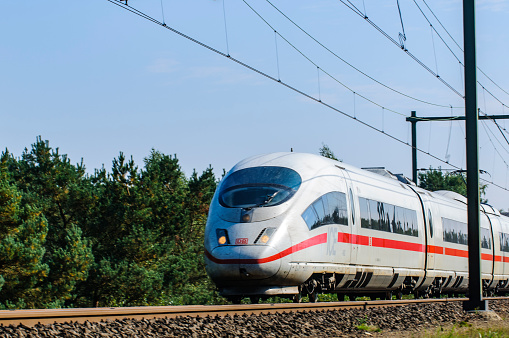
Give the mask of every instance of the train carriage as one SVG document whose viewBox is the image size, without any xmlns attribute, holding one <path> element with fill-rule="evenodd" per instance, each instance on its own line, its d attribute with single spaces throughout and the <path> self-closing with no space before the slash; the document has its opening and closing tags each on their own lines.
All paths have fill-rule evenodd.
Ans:
<svg viewBox="0 0 509 338">
<path fill-rule="evenodd" d="M 452 192 L 428 192 L 382 169 L 364 170 L 316 155 L 295 153 L 277 153 L 257 156 L 242 161 L 231 169 L 221 182 L 213 198 L 205 231 L 205 252 L 206 270 L 223 295 L 237 302 L 242 296 L 261 297 L 278 295 L 297 299 L 308 294 L 311 300 L 316 300 L 317 293 L 327 292 L 351 295 L 358 293 L 387 297 L 409 293 L 426 296 L 465 292 L 468 286 L 468 259 L 465 197 Z M 481 244 L 483 283 L 486 292 L 507 292 L 509 274 L 509 219 L 485 204 L 481 217 Z"/>
</svg>

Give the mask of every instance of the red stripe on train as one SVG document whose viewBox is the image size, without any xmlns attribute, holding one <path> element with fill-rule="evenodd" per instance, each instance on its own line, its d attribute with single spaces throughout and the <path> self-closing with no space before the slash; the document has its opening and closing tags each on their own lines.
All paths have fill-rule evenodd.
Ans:
<svg viewBox="0 0 509 338">
<path fill-rule="evenodd" d="M 338 242 L 343 243 L 348 243 L 360 245 L 378 247 L 382 248 L 397 249 L 408 251 L 424 252 L 424 245 L 418 243 L 414 243 L 381 238 L 373 237 L 358 235 L 352 235 L 345 233 L 338 233 Z"/>
<path fill-rule="evenodd" d="M 327 242 L 327 233 L 323 233 L 288 248 L 278 253 L 271 256 L 265 258 L 255 259 L 220 259 L 215 257 L 205 249 L 205 254 L 209 259 L 215 263 L 220 264 L 259 264 L 271 262 L 282 258 L 293 253 L 297 252 L 316 245 L 322 244 Z"/>
<path fill-rule="evenodd" d="M 338 243 L 356 244 L 359 245 L 393 249 L 420 252 L 424 252 L 425 245 L 418 243 L 407 242 L 361 235 L 354 235 L 339 232 L 338 235 Z M 326 243 L 327 241 L 327 233 L 323 233 L 288 248 L 274 255 L 265 258 L 253 259 L 220 259 L 213 256 L 209 252 L 205 250 L 205 255 L 213 262 L 219 264 L 259 264 L 271 262 L 313 246 Z M 468 258 L 468 251 L 438 246 L 428 245 L 427 248 L 428 253 L 439 254 L 450 256 Z M 481 254 L 481 260 L 493 261 L 493 256 L 489 254 Z M 495 261 L 502 261 L 509 264 L 509 257 L 495 256 Z"/>
</svg>

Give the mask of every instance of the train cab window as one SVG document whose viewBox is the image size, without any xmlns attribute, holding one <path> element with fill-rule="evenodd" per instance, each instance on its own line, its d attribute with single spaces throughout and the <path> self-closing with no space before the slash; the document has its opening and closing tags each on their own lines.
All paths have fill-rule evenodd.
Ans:
<svg viewBox="0 0 509 338">
<path fill-rule="evenodd" d="M 491 249 L 491 233 L 490 229 L 484 228 L 481 227 L 481 247 L 485 249 Z"/>
<path fill-rule="evenodd" d="M 443 240 L 447 242 L 468 245 L 468 233 L 467 224 L 462 222 L 442 217 L 443 233 Z"/>
<path fill-rule="evenodd" d="M 289 168 L 281 167 L 257 167 L 242 169 L 234 172 L 225 178 L 221 185 L 219 196 L 219 201 L 222 206 L 230 208 L 244 208 L 249 209 L 253 208 L 275 206 L 283 203 L 290 199 L 296 192 L 299 188 L 302 182 L 300 175 L 295 171 Z"/>
<path fill-rule="evenodd" d="M 336 192 L 332 192 L 324 195 L 311 204 L 304 212 L 302 216 L 308 227 L 311 230 L 324 225 L 333 224 L 348 225 L 346 196 L 344 193 Z"/>
</svg>

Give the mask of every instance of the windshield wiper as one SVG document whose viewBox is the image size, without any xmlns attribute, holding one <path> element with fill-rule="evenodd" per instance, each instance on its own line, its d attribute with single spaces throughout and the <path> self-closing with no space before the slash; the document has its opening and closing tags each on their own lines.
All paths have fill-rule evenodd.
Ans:
<svg viewBox="0 0 509 338">
<path fill-rule="evenodd" d="M 271 195 L 267 195 L 267 199 L 264 201 L 251 207 L 245 208 L 243 209 L 248 210 L 250 210 L 254 208 L 263 207 L 270 203 L 282 190 L 279 190 L 277 191 Z"/>
</svg>

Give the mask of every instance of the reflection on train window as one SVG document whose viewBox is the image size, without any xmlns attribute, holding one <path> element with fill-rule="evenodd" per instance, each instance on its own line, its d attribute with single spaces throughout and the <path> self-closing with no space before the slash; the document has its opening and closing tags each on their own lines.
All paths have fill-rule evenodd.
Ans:
<svg viewBox="0 0 509 338">
<path fill-rule="evenodd" d="M 346 196 L 344 193 L 336 192 L 330 192 L 319 198 L 303 212 L 302 216 L 308 227 L 311 230 L 324 225 L 333 224 L 348 225 L 348 218 L 347 211 Z"/>
<path fill-rule="evenodd" d="M 481 247 L 487 249 L 491 249 L 491 233 L 489 229 L 481 227 Z"/>
<path fill-rule="evenodd" d="M 226 177 L 224 181 L 221 185 L 221 189 L 219 193 L 219 201 L 222 206 L 232 208 L 249 208 L 266 207 L 278 205 L 286 201 L 292 197 L 299 188 L 302 181 L 300 175 L 295 171 L 289 168 L 281 167 L 253 167 L 239 170 Z"/>
<path fill-rule="evenodd" d="M 509 234 L 504 233 L 500 233 L 500 250 L 505 252 L 509 252 Z"/>
<path fill-rule="evenodd" d="M 468 245 L 468 231 L 467 224 L 462 222 L 442 217 L 443 233 L 443 240 L 447 242 Z"/>
<path fill-rule="evenodd" d="M 418 237 L 418 230 L 417 215 L 416 211 L 382 202 L 371 200 L 364 198 L 359 198 L 359 202 L 361 221 L 361 227 L 364 228 L 413 236 Z"/>
</svg>

